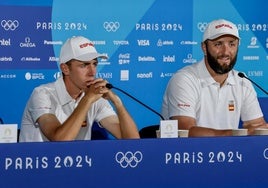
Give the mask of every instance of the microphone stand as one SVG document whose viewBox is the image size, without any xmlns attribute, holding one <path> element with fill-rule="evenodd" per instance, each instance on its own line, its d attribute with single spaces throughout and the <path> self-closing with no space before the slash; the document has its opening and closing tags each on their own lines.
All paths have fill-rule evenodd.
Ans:
<svg viewBox="0 0 268 188">
<path fill-rule="evenodd" d="M 246 76 L 244 76 L 246 75 L 241 72 L 239 72 L 238 75 L 239 77 L 244 78 L 250 81 L 251 82 L 261 90 L 262 90 L 267 96 L 268 92 L 266 91 L 259 85 L 251 79 Z"/>
<path fill-rule="evenodd" d="M 134 97 L 129 94 L 123 90 L 119 88 L 115 87 L 111 84 L 108 83 L 106 86 L 108 89 L 114 88 L 114 89 L 118 90 L 131 98 L 142 105 L 156 114 L 163 120 L 164 120 L 164 118 L 161 114 L 157 112 L 153 109 L 147 105 L 143 103 Z"/>
</svg>

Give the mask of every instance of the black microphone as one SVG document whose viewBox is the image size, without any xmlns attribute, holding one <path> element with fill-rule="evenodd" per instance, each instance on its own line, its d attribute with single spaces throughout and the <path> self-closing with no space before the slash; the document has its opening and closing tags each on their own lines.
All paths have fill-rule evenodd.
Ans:
<svg viewBox="0 0 268 188">
<path fill-rule="evenodd" d="M 268 92 L 266 91 L 260 86 L 252 80 L 244 75 L 244 73 L 240 72 L 238 74 L 239 77 L 248 79 L 250 82 L 251 82 L 266 94 L 268 94 Z"/>
<path fill-rule="evenodd" d="M 113 88 L 120 91 L 131 98 L 145 107 L 156 114 L 163 120 L 164 120 L 164 118 L 161 114 L 157 112 L 153 109 L 147 105 L 137 99 L 123 90 L 112 85 L 113 84 L 107 83 L 106 86 L 106 88 L 111 89 Z"/>
<path fill-rule="evenodd" d="M 0 119 L 0 124 L 4 124 L 3 120 L 2 119 L 1 117 Z"/>
</svg>

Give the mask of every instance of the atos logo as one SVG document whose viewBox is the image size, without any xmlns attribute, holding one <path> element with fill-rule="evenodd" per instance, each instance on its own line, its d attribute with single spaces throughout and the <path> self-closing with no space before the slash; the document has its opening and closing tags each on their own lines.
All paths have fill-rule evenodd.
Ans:
<svg viewBox="0 0 268 188">
<path fill-rule="evenodd" d="M 129 167 L 133 168 L 137 167 L 137 166 L 142 160 L 143 156 L 141 152 L 139 151 L 137 151 L 134 153 L 130 151 L 129 151 L 125 153 L 121 152 L 117 152 L 115 156 L 115 159 L 117 163 L 119 163 L 122 168 L 126 168 Z"/>
</svg>

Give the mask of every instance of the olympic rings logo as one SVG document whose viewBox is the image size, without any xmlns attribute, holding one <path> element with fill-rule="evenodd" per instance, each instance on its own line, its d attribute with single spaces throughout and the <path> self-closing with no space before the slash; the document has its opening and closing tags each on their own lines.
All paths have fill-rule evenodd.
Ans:
<svg viewBox="0 0 268 188">
<path fill-rule="evenodd" d="M 15 21 L 9 20 L 3 20 L 1 21 L 1 25 L 7 32 L 9 30 L 14 31 L 19 25 L 19 24 L 18 20 L 13 20 Z"/>
<path fill-rule="evenodd" d="M 117 163 L 119 163 L 122 168 L 127 168 L 129 165 L 131 168 L 135 168 L 138 164 L 139 163 L 142 161 L 143 156 L 141 152 L 139 151 L 135 151 L 137 152 L 133 153 L 129 151 L 125 153 L 121 152 L 117 152 L 116 156 L 115 154 L 115 159 Z"/>
<path fill-rule="evenodd" d="M 109 32 L 115 32 L 119 29 L 120 25 L 120 23 L 118 22 L 104 22 L 103 26 L 106 31 Z"/>
<path fill-rule="evenodd" d="M 204 23 L 200 22 L 197 24 L 197 28 L 202 32 L 204 32 L 208 24 L 206 22 Z"/>
</svg>

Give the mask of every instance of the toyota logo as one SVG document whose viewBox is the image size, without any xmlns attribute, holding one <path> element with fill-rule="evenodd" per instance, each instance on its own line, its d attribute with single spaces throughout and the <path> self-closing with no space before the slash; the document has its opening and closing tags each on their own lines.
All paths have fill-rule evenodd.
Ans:
<svg viewBox="0 0 268 188">
<path fill-rule="evenodd" d="M 129 165 L 131 168 L 135 168 L 138 164 L 139 163 L 142 161 L 143 156 L 141 152 L 139 151 L 137 151 L 134 153 L 130 151 L 129 151 L 125 153 L 121 152 L 117 152 L 116 156 L 115 154 L 115 159 L 117 163 L 119 163 L 122 168 L 127 168 Z"/>
</svg>

